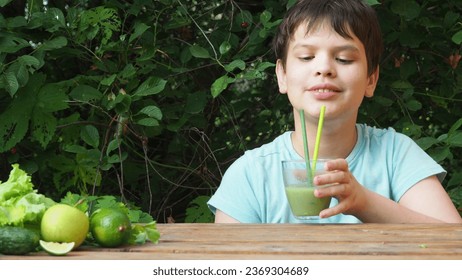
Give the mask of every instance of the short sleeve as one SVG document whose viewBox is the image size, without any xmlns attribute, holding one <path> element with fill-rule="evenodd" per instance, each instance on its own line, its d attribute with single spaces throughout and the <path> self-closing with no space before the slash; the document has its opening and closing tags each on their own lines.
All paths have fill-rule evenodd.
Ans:
<svg viewBox="0 0 462 280">
<path fill-rule="evenodd" d="M 259 172 L 257 168 L 249 165 L 251 161 L 247 160 L 247 156 L 244 155 L 233 163 L 224 174 L 220 186 L 208 202 L 208 206 L 213 213 L 218 209 L 237 220 L 243 223 L 260 223 L 261 219 L 259 216 L 259 203 L 252 187 L 256 183 L 251 181 L 259 176 L 254 172 Z"/>
<path fill-rule="evenodd" d="M 393 194 L 394 201 L 399 201 L 404 193 L 420 181 L 431 176 L 436 175 L 441 183 L 446 175 L 446 171 L 410 138 L 403 134 L 395 134 L 395 151 L 393 155 L 394 169 L 392 183 L 395 188 Z"/>
</svg>

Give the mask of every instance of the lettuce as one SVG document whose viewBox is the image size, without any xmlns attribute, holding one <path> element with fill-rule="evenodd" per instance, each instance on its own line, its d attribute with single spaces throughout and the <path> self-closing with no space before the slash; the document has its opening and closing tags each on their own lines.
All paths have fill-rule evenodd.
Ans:
<svg viewBox="0 0 462 280">
<path fill-rule="evenodd" d="M 33 191 L 33 185 L 30 176 L 28 176 L 26 172 L 20 169 L 18 164 L 13 164 L 12 166 L 13 168 L 9 175 L 9 179 L 4 183 L 0 183 L 0 203 L 14 197 L 20 196 L 28 193 Z"/>
<path fill-rule="evenodd" d="M 18 164 L 13 164 L 8 180 L 2 184 L 0 181 L 0 226 L 9 225 L 20 226 L 24 226 L 25 224 L 38 225 L 46 209 L 55 204 L 56 202 L 42 194 L 38 194 L 36 190 L 33 189 L 33 185 L 31 181 L 31 177 L 24 171 L 20 169 Z"/>
</svg>

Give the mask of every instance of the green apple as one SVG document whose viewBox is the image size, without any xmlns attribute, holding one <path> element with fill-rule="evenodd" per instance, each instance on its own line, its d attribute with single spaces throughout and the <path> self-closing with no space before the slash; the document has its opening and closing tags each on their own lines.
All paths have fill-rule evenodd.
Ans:
<svg viewBox="0 0 462 280">
<path fill-rule="evenodd" d="M 47 209 L 44 214 L 41 221 L 41 235 L 43 240 L 49 242 L 74 242 L 75 244 L 74 248 L 76 248 L 82 244 L 86 237 L 89 231 L 89 217 L 83 212 L 76 208 L 66 204 L 57 204 Z"/>
</svg>

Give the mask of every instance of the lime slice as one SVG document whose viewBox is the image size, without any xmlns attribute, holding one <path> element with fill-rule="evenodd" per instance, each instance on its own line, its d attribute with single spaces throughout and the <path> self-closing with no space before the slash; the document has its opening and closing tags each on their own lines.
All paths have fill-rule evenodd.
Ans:
<svg viewBox="0 0 462 280">
<path fill-rule="evenodd" d="M 73 242 L 65 242 L 61 243 L 55 242 L 49 242 L 42 240 L 39 241 L 41 247 L 47 252 L 52 255 L 64 255 L 71 251 L 74 247 L 75 243 Z"/>
</svg>

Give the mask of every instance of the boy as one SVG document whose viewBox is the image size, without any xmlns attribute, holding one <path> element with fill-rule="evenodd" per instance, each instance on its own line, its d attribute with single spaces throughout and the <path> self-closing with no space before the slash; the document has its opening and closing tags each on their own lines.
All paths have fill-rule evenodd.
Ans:
<svg viewBox="0 0 462 280">
<path fill-rule="evenodd" d="M 447 173 L 408 137 L 391 129 L 379 129 L 356 123 L 359 107 L 364 97 L 372 97 L 379 77 L 379 63 L 382 47 L 380 29 L 375 12 L 371 7 L 359 0 L 301 0 L 289 10 L 278 30 L 273 43 L 277 61 L 276 74 L 280 93 L 287 94 L 293 108 L 295 130 L 281 135 L 269 143 L 247 152 L 233 163 L 224 175 L 221 185 L 209 202 L 209 207 L 215 214 L 215 222 L 274 223 L 357 223 L 364 222 L 393 223 L 462 222 L 461 218 L 440 182 Z M 320 219 L 305 221 L 296 219 L 292 214 L 285 195 L 282 177 L 281 160 L 304 158 L 301 123 L 299 111 L 304 110 L 310 157 L 313 153 L 320 109 L 324 104 L 326 108 L 321 143 L 318 157 L 332 159 L 324 167 L 329 173 L 313 177 L 315 185 L 336 184 L 315 191 L 317 197 L 334 197 L 329 208 L 319 212 Z"/>
</svg>

